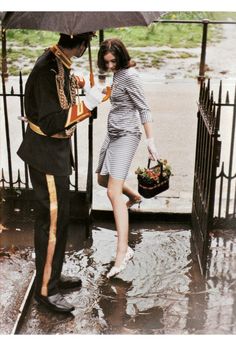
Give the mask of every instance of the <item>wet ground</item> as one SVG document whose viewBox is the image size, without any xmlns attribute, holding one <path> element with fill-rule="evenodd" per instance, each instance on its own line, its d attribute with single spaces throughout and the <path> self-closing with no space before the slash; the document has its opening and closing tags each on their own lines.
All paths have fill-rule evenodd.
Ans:
<svg viewBox="0 0 236 346">
<path fill-rule="evenodd" d="M 134 257 L 125 270 L 117 278 L 108 280 L 105 276 L 115 258 L 116 234 L 112 222 L 97 222 L 93 225 L 91 236 L 88 240 L 85 239 L 84 230 L 76 224 L 71 225 L 65 263 L 63 268 L 64 274 L 80 276 L 83 283 L 81 291 L 65 292 L 66 299 L 75 305 L 75 311 L 69 315 L 51 313 L 32 300 L 25 324 L 21 328 L 20 334 L 236 334 L 236 233 L 232 230 L 223 231 L 217 230 L 211 234 L 211 248 L 208 260 L 206 278 L 201 276 L 196 260 L 189 224 L 132 222 L 130 230 L 129 244 L 135 251 Z M 32 250 L 32 225 L 22 225 L 21 231 L 14 230 L 14 224 L 1 234 L 1 278 L 1 307 L 7 313 L 1 323 L 1 334 L 9 334 L 13 326 L 26 283 L 30 281 L 33 269 Z M 22 248 L 23 244 L 27 244 L 27 248 Z"/>
</svg>

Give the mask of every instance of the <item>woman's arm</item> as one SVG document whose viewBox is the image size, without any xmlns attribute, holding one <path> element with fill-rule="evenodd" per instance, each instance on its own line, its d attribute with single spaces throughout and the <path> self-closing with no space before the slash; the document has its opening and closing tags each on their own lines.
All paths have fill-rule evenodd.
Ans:
<svg viewBox="0 0 236 346">
<path fill-rule="evenodd" d="M 144 93 L 139 76 L 136 74 L 132 74 L 134 75 L 130 75 L 127 81 L 126 88 L 128 94 L 138 110 L 140 115 L 140 119 L 142 124 L 144 127 L 146 138 L 146 143 L 149 154 L 149 158 L 152 160 L 157 160 L 158 156 L 157 150 L 154 141 L 152 123 L 153 122 L 152 118 L 151 113 L 148 106 L 147 105 Z"/>
<path fill-rule="evenodd" d="M 152 138 L 153 138 L 153 131 L 152 124 L 151 122 L 147 122 L 143 124 L 145 133 L 147 139 Z"/>
<path fill-rule="evenodd" d="M 147 104 L 142 85 L 139 75 L 136 73 L 131 73 L 128 77 L 126 81 L 125 89 L 136 109 L 138 110 L 140 118 L 142 124 L 149 122 L 152 122 L 152 118 L 150 110 Z"/>
<path fill-rule="evenodd" d="M 147 122 L 143 124 L 145 132 L 146 138 L 146 143 L 149 154 L 149 158 L 152 160 L 157 160 L 159 156 L 154 142 L 153 132 L 152 123 L 148 122 Z"/>
</svg>

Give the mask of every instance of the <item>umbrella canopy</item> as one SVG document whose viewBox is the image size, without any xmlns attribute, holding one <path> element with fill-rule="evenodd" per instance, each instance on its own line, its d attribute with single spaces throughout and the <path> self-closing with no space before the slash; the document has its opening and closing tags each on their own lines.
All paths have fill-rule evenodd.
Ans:
<svg viewBox="0 0 236 346">
<path fill-rule="evenodd" d="M 99 30 L 107 28 L 113 28 L 127 26 L 147 26 L 152 22 L 159 19 L 164 12 L 109 12 L 111 11 L 103 12 L 96 12 L 88 11 L 90 12 L 83 11 L 85 12 L 5 12 L 2 21 L 2 27 L 6 29 L 32 29 L 39 30 L 54 31 L 70 35 Z"/>
</svg>

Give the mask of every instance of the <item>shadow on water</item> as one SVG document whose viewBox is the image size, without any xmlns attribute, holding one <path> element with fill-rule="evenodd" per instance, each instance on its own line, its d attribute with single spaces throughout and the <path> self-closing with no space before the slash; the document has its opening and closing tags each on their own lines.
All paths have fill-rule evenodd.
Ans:
<svg viewBox="0 0 236 346">
<path fill-rule="evenodd" d="M 113 223 L 105 222 L 96 222 L 92 227 L 90 239 L 86 239 L 83 227 L 71 223 L 66 255 L 63 268 L 64 274 L 78 276 L 82 278 L 82 288 L 78 291 L 64 292 L 66 299 L 75 306 L 75 311 L 69 315 L 54 314 L 41 307 L 33 299 L 28 314 L 28 319 L 21 329 L 21 334 L 235 334 L 236 327 L 236 234 L 232 231 L 224 231 L 217 230 L 211 234 L 211 245 L 208 259 L 206 278 L 202 277 L 196 260 L 194 246 L 189 225 L 170 223 L 156 224 L 149 222 L 132 223 L 130 231 L 129 244 L 135 251 L 134 258 L 129 263 L 126 269 L 115 278 L 107 280 L 106 274 L 114 262 L 117 238 Z M 25 242 L 30 245 L 30 233 L 28 239 L 21 240 L 21 246 Z"/>
</svg>

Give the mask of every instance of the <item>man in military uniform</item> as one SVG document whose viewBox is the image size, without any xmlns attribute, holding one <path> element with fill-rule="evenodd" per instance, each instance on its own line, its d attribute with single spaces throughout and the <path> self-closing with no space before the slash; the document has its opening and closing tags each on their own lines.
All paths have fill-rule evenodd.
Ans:
<svg viewBox="0 0 236 346">
<path fill-rule="evenodd" d="M 93 35 L 91 32 L 72 36 L 61 34 L 58 44 L 48 49 L 37 61 L 26 83 L 25 92 L 25 109 L 28 125 L 23 141 L 18 151 L 18 155 L 29 165 L 30 178 L 36 197 L 35 243 L 36 263 L 36 276 L 35 299 L 40 303 L 45 305 L 52 310 L 62 312 L 71 312 L 75 307 L 68 303 L 60 292 L 60 288 L 81 287 L 81 280 L 77 278 L 62 278 L 61 274 L 65 251 L 69 218 L 69 176 L 72 172 L 71 139 L 76 122 L 92 114 L 90 111 L 100 103 L 102 97 L 97 90 L 94 94 L 92 87 L 88 93 L 87 98 L 78 105 L 76 101 L 76 88 L 81 87 L 79 78 L 70 74 L 72 56 L 81 57 Z"/>
</svg>

